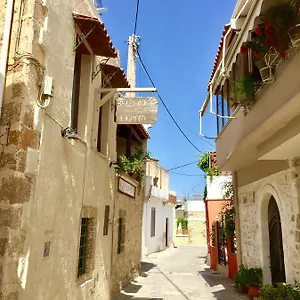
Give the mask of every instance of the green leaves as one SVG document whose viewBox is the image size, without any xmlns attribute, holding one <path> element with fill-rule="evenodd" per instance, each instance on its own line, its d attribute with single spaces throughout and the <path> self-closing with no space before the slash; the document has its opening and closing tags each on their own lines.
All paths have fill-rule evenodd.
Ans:
<svg viewBox="0 0 300 300">
<path fill-rule="evenodd" d="M 235 82 L 234 89 L 235 92 L 241 95 L 245 95 L 247 97 L 253 97 L 255 92 L 255 79 L 253 74 L 252 73 L 243 77 Z"/>
<path fill-rule="evenodd" d="M 118 174 L 121 175 L 125 173 L 136 177 L 137 181 L 142 182 L 145 176 L 144 166 L 146 162 L 147 159 L 150 158 L 150 154 L 147 152 L 143 152 L 145 151 L 141 148 L 137 148 L 136 153 L 132 156 L 128 157 L 124 155 L 120 155 L 117 160 L 117 165 L 116 169 Z"/>
</svg>

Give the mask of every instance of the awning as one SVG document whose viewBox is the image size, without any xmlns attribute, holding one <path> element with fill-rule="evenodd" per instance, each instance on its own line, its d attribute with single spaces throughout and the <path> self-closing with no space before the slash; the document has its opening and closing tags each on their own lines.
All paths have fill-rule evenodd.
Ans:
<svg viewBox="0 0 300 300">
<path fill-rule="evenodd" d="M 224 45 L 227 49 L 235 35 L 235 31 L 230 27 L 230 24 L 228 24 L 224 26 L 224 28 L 219 45 L 218 50 L 216 55 L 212 72 L 210 77 L 210 81 L 211 81 L 218 67 L 222 60 L 223 54 L 223 49 Z M 227 37 L 225 43 L 224 43 L 224 39 L 227 34 Z M 209 84 L 208 87 L 209 89 Z"/>
<path fill-rule="evenodd" d="M 111 79 L 110 80 L 109 82 L 112 88 L 129 88 L 130 86 L 127 80 L 124 70 L 121 68 L 120 67 L 107 64 L 105 64 L 101 66 L 101 69 L 106 77 Z"/>
<path fill-rule="evenodd" d="M 238 35 L 237 39 L 230 50 L 230 51 L 226 56 L 225 64 L 226 76 L 229 76 L 229 74 L 232 68 L 232 65 L 236 62 L 237 56 L 240 52 L 240 50 L 243 44 L 248 40 L 249 32 L 253 30 L 254 24 L 257 17 L 261 14 L 262 6 L 264 0 L 252 0 L 252 4 L 250 8 L 242 28 Z"/>
<path fill-rule="evenodd" d="M 103 23 L 97 18 L 77 14 L 73 14 L 74 21 L 84 36 L 86 36 L 86 40 L 93 51 L 95 55 L 99 56 L 112 57 L 117 57 L 117 52 L 111 40 Z"/>
</svg>

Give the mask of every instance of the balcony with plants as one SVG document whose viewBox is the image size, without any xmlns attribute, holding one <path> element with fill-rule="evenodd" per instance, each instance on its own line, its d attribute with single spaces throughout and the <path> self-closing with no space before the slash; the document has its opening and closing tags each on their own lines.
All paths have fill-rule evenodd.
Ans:
<svg viewBox="0 0 300 300">
<path fill-rule="evenodd" d="M 150 157 L 148 152 L 145 150 L 147 144 L 148 134 L 141 125 L 118 125 L 117 132 L 117 160 L 115 163 L 115 168 L 118 176 L 129 176 L 143 186 L 145 184 L 146 174 L 145 170 L 146 164 L 147 159 Z"/>
<path fill-rule="evenodd" d="M 221 117 L 217 116 L 217 134 L 216 145 L 221 171 L 236 170 L 238 165 L 242 167 L 260 158 L 257 149 L 264 141 L 273 135 L 288 122 L 297 117 L 300 107 L 300 79 L 299 75 L 300 61 L 300 0 L 292 0 L 274 5 L 269 1 L 264 1 L 271 5 L 263 7 L 261 15 L 256 18 L 254 28 L 249 32 L 247 41 L 243 43 L 227 78 L 222 85 L 228 85 L 229 91 L 221 96 L 231 109 L 229 114 L 220 114 L 229 117 L 227 122 L 222 121 Z M 223 127 L 218 126 L 222 122 Z"/>
</svg>

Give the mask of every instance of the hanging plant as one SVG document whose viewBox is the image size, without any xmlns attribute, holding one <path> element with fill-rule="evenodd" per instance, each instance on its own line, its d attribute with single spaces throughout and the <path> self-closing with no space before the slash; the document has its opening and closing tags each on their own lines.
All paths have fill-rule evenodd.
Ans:
<svg viewBox="0 0 300 300">
<path fill-rule="evenodd" d="M 149 157 L 150 159 L 150 154 L 147 152 L 143 152 L 145 151 L 141 148 L 137 148 L 136 153 L 132 156 L 128 157 L 124 155 L 120 155 L 117 160 L 117 163 L 115 168 L 118 174 L 121 175 L 125 173 L 128 174 L 133 177 L 140 183 L 142 183 L 145 177 L 145 173 L 144 168 L 146 162 Z"/>
<path fill-rule="evenodd" d="M 200 158 L 197 164 L 197 165 L 210 179 L 211 182 L 214 176 L 219 176 L 220 174 L 216 166 L 214 166 L 212 167 L 210 163 L 210 154 L 208 151 L 200 156 Z"/>
</svg>

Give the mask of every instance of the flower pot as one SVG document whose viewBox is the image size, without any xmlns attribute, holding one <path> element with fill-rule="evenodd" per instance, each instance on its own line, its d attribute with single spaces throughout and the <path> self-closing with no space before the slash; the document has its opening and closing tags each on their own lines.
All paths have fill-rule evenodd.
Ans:
<svg viewBox="0 0 300 300">
<path fill-rule="evenodd" d="M 250 286 L 248 290 L 248 296 L 252 298 L 254 297 L 258 297 L 259 295 L 259 287 L 255 286 Z"/>
<path fill-rule="evenodd" d="M 270 84 L 274 82 L 275 80 L 274 76 L 274 72 L 273 67 L 269 66 L 266 66 L 262 68 L 258 71 L 260 71 L 260 75 L 261 75 L 263 83 L 268 84 Z"/>
<path fill-rule="evenodd" d="M 288 34 L 291 40 L 292 46 L 295 47 L 299 47 L 300 45 L 300 24 L 296 24 L 296 25 L 292 27 L 288 30 Z"/>
<path fill-rule="evenodd" d="M 246 294 L 248 294 L 249 287 L 245 286 L 246 285 L 241 285 L 240 288 L 241 293 Z"/>
</svg>

